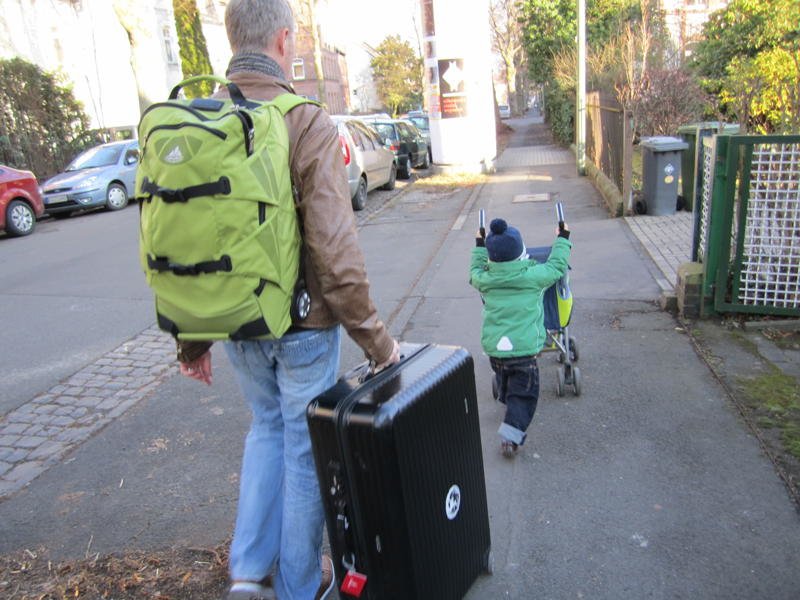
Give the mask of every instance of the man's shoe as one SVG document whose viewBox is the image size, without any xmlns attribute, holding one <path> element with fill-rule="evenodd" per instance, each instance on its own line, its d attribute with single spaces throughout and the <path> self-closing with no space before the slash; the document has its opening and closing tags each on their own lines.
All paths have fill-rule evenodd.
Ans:
<svg viewBox="0 0 800 600">
<path fill-rule="evenodd" d="M 276 600 L 277 598 L 273 589 L 256 582 L 238 582 L 233 584 L 225 596 L 223 600 Z"/>
<path fill-rule="evenodd" d="M 517 453 L 518 449 L 518 445 L 515 443 L 504 439 L 501 443 L 501 451 L 503 456 L 507 458 L 511 458 Z"/>
<path fill-rule="evenodd" d="M 320 586 L 316 596 L 315 595 L 315 600 L 322 600 L 328 598 L 333 590 L 335 585 L 335 581 L 332 558 L 328 554 L 323 554 L 321 564 L 322 577 Z"/>
</svg>

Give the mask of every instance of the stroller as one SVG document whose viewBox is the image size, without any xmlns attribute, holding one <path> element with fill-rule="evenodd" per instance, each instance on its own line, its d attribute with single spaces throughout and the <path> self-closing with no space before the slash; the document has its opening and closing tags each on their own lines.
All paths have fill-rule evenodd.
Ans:
<svg viewBox="0 0 800 600">
<path fill-rule="evenodd" d="M 574 395 L 579 396 L 581 391 L 580 369 L 574 364 L 579 358 L 577 341 L 569 333 L 569 325 L 572 314 L 573 299 L 569 284 L 569 275 L 567 272 L 560 280 L 545 290 L 543 295 L 544 317 L 544 326 L 547 333 L 547 339 L 542 352 L 557 352 L 560 365 L 557 372 L 557 396 L 564 397 L 566 386 L 571 386 Z M 528 247 L 527 252 L 529 257 L 539 263 L 547 262 L 551 249 L 550 245 L 540 247 Z M 564 222 L 563 207 L 561 203 L 557 203 L 557 214 L 560 227 Z M 499 392 L 497 379 L 492 377 L 492 392 L 494 399 L 498 398 Z M 480 228 L 483 233 L 485 226 L 485 215 L 482 208 L 480 214 Z"/>
<path fill-rule="evenodd" d="M 556 390 L 559 397 L 564 396 L 566 386 L 571 386 L 574 394 L 578 397 L 581 393 L 580 370 L 574 363 L 578 361 L 579 356 L 577 343 L 575 339 L 569 335 L 569 325 L 572 313 L 573 299 L 569 284 L 569 276 L 567 272 L 562 278 L 546 290 L 543 295 L 544 315 L 544 326 L 547 333 L 547 340 L 543 352 L 558 352 L 558 360 L 560 364 L 557 373 L 558 377 Z M 528 248 L 528 256 L 538 262 L 546 262 L 549 256 L 551 248 L 547 246 Z"/>
</svg>

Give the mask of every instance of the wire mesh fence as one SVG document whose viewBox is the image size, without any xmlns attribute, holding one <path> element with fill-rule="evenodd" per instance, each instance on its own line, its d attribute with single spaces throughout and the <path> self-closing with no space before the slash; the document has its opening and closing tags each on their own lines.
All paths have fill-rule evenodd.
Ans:
<svg viewBox="0 0 800 600">
<path fill-rule="evenodd" d="M 747 207 L 743 225 L 744 233 L 738 300 L 746 305 L 800 308 L 800 144 L 757 144 L 753 146 Z"/>
</svg>

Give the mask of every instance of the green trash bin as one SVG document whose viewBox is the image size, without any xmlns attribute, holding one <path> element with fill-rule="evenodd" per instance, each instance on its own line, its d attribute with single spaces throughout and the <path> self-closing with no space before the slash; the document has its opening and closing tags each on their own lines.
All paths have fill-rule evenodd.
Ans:
<svg viewBox="0 0 800 600">
<path fill-rule="evenodd" d="M 677 210 L 678 196 L 678 186 L 681 170 L 681 153 L 688 148 L 688 144 L 679 138 L 667 136 L 658 136 L 641 139 L 640 145 L 642 152 L 642 190 L 644 202 L 643 210 L 646 214 L 658 216 L 675 214 Z"/>
<path fill-rule="evenodd" d="M 702 193 L 702 179 L 704 160 L 704 153 L 703 138 L 719 133 L 730 134 L 738 134 L 740 130 L 739 124 L 731 124 L 718 121 L 690 123 L 678 128 L 678 135 L 689 147 L 681 154 L 681 196 L 686 210 L 693 210 L 695 203 Z"/>
</svg>

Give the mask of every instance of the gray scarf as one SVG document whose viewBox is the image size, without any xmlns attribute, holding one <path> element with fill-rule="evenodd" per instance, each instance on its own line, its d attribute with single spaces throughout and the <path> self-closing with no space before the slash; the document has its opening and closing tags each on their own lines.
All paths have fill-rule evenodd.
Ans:
<svg viewBox="0 0 800 600">
<path fill-rule="evenodd" d="M 262 53 L 252 52 L 241 52 L 233 56 L 230 61 L 226 74 L 227 77 L 234 73 L 241 72 L 254 72 L 268 75 L 276 77 L 286 81 L 286 77 L 283 71 L 277 62 L 270 57 Z"/>
</svg>

